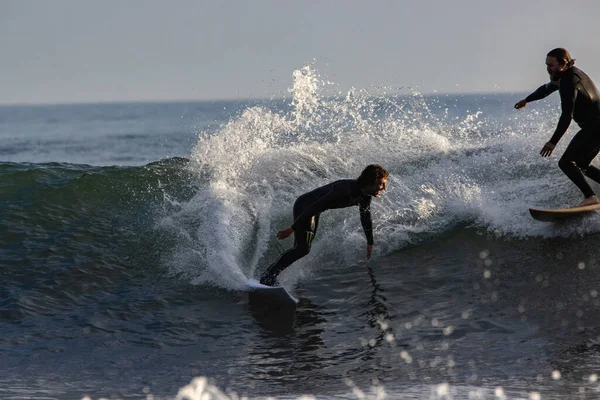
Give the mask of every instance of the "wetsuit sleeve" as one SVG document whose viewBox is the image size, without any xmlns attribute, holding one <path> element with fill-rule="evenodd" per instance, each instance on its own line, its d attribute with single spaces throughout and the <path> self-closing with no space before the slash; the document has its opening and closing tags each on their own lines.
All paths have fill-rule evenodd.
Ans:
<svg viewBox="0 0 600 400">
<path fill-rule="evenodd" d="M 330 204 L 334 201 L 336 196 L 334 191 L 331 191 L 326 194 L 317 200 L 305 209 L 296 219 L 292 225 L 292 229 L 296 230 L 301 222 L 307 220 L 311 218 L 315 215 L 324 211 L 328 209 Z"/>
<path fill-rule="evenodd" d="M 573 118 L 575 101 L 577 96 L 577 91 L 572 80 L 562 80 L 560 90 L 562 112 L 556 129 L 550 141 L 555 146 L 567 130 Z"/>
<path fill-rule="evenodd" d="M 558 90 L 558 84 L 551 81 L 541 86 L 528 96 L 524 99 L 528 102 L 530 102 L 542 99 L 546 97 L 557 90 Z"/>
<path fill-rule="evenodd" d="M 370 209 L 371 197 L 368 197 L 360 202 L 359 207 L 361 223 L 363 227 L 367 241 L 370 246 L 374 244 L 373 238 L 372 221 L 371 213 Z"/>
</svg>

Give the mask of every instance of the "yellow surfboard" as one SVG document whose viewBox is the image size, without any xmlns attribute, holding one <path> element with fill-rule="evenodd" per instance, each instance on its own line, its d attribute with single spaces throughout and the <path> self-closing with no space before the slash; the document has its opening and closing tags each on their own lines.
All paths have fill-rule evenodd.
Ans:
<svg viewBox="0 0 600 400">
<path fill-rule="evenodd" d="M 530 208 L 529 210 L 532 217 L 538 221 L 553 222 L 561 220 L 572 217 L 579 216 L 595 211 L 600 210 L 600 204 L 595 204 L 593 205 L 562 209 L 545 209 L 547 210 Z"/>
</svg>

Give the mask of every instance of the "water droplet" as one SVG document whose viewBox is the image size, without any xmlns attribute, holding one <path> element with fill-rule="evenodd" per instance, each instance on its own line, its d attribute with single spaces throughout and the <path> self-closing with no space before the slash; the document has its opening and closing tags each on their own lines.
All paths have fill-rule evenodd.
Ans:
<svg viewBox="0 0 600 400">
<path fill-rule="evenodd" d="M 561 378 L 561 374 L 560 371 L 556 370 L 555 369 L 552 373 L 552 378 L 555 380 L 559 380 Z"/>
</svg>

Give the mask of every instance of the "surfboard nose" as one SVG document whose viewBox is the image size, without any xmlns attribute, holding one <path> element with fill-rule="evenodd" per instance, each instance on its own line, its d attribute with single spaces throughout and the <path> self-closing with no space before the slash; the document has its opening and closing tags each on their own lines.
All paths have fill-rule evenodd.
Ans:
<svg viewBox="0 0 600 400">
<path fill-rule="evenodd" d="M 282 303 L 286 303 L 295 305 L 299 303 L 298 299 L 290 294 L 283 286 L 270 286 L 264 285 L 254 279 L 249 279 L 247 283 L 252 292 L 266 298 L 269 298 L 276 302 Z"/>
<path fill-rule="evenodd" d="M 594 204 L 592 205 L 579 207 L 560 209 L 541 209 L 529 208 L 530 215 L 535 219 L 539 221 L 548 222 L 553 222 L 579 216 L 582 216 L 595 211 L 600 210 L 600 204 Z"/>
</svg>

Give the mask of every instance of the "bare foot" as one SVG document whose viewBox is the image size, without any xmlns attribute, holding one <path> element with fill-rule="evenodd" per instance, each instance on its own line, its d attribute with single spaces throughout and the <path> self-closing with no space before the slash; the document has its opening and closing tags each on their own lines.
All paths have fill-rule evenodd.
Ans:
<svg viewBox="0 0 600 400">
<path fill-rule="evenodd" d="M 580 207 L 598 204 L 600 204 L 600 200 L 597 196 L 593 195 L 584 199 L 581 203 L 580 203 L 575 207 Z"/>
</svg>

